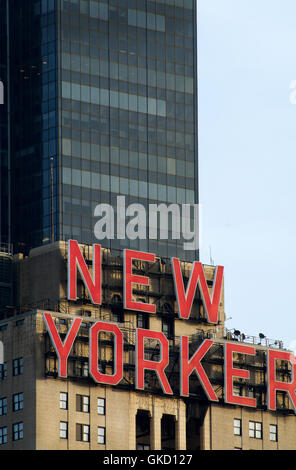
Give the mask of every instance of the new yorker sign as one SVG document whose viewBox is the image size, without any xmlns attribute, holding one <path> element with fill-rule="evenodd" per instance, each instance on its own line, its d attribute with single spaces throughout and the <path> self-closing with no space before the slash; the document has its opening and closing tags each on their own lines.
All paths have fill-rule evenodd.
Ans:
<svg viewBox="0 0 296 470">
<path fill-rule="evenodd" d="M 123 378 L 123 333 L 116 324 L 97 320 L 89 330 L 89 372 L 94 381 L 99 384 L 117 385 Z M 208 288 L 203 267 L 200 262 L 193 262 L 190 278 L 185 289 L 179 258 L 172 258 L 171 261 L 179 318 L 185 321 L 189 319 L 197 286 L 199 288 L 208 323 L 218 324 L 218 312 L 222 288 L 223 266 L 217 266 L 211 292 Z M 164 394 L 172 396 L 173 392 L 166 374 L 166 369 L 169 363 L 169 341 L 162 332 L 136 328 L 135 333 L 136 340 L 135 389 L 144 391 L 144 374 L 147 369 L 156 373 Z M 267 385 L 268 409 L 276 411 L 276 391 L 287 392 L 296 413 L 296 357 L 289 352 L 267 348 Z M 91 276 L 77 241 L 71 240 L 68 243 L 68 300 L 77 300 L 77 268 L 88 291 L 93 304 L 101 305 L 101 245 L 93 245 L 93 267 Z M 189 355 L 189 336 L 180 336 L 180 396 L 189 397 L 189 380 L 192 373 L 196 374 L 209 400 L 218 403 L 218 398 L 204 369 L 201 361 L 214 343 L 211 339 L 205 339 L 190 358 Z M 247 382 L 250 378 L 249 370 L 235 367 L 233 358 L 234 354 L 256 356 L 256 347 L 225 341 L 224 346 L 224 396 L 227 403 L 256 408 L 256 398 L 234 395 L 233 384 L 234 378 L 242 378 Z M 132 260 L 137 260 L 154 263 L 156 258 L 154 254 L 135 251 L 126 249 L 123 253 L 124 260 L 123 275 L 124 308 L 136 312 L 156 314 L 156 305 L 134 301 L 132 294 L 133 284 L 149 286 L 149 277 L 133 274 Z M 63 378 L 67 378 L 67 360 L 83 319 L 75 316 L 63 342 L 58 332 L 51 313 L 44 313 L 43 317 L 58 358 L 58 375 Z M 112 333 L 114 340 L 114 371 L 113 375 L 102 373 L 98 368 L 99 355 L 98 340 L 100 332 Z M 291 382 L 278 381 L 276 362 L 278 360 L 290 362 L 292 369 Z M 156 340 L 160 347 L 160 360 L 154 361 L 145 358 L 145 342 L 148 339 Z"/>
</svg>

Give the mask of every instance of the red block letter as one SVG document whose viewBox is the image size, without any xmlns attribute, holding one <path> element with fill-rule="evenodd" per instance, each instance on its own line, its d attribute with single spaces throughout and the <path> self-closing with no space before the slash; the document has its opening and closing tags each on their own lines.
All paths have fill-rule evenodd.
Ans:
<svg viewBox="0 0 296 470">
<path fill-rule="evenodd" d="M 252 407 L 256 407 L 256 399 L 240 396 L 233 396 L 233 377 L 239 377 L 249 379 L 250 375 L 249 371 L 245 369 L 233 368 L 233 353 L 236 352 L 242 354 L 251 355 L 255 356 L 255 348 L 226 342 L 224 356 L 225 354 L 224 373 L 224 385 L 225 401 L 228 403 Z"/>
<path fill-rule="evenodd" d="M 206 314 L 209 322 L 214 323 L 218 323 L 218 313 L 222 284 L 224 267 L 220 266 L 216 268 L 214 280 L 211 295 L 210 295 L 202 264 L 199 262 L 193 262 L 191 274 L 185 293 L 183 279 L 180 264 L 180 260 L 177 258 L 172 258 L 172 273 L 174 278 L 175 288 L 178 305 L 179 318 L 188 319 L 191 311 L 194 297 L 197 285 L 198 283 Z"/>
<path fill-rule="evenodd" d="M 93 247 L 92 253 L 93 259 L 93 273 L 94 281 L 93 281 L 81 252 L 77 241 L 69 240 L 68 243 L 68 300 L 77 300 L 77 264 L 81 275 L 81 277 L 88 290 L 92 303 L 101 305 L 101 246 L 96 244 Z"/>
<path fill-rule="evenodd" d="M 285 391 L 288 393 L 295 411 L 296 413 L 296 362 L 295 364 L 296 359 L 294 355 L 288 352 L 273 350 L 269 350 L 268 353 L 268 408 L 271 410 L 276 410 L 276 391 L 279 390 Z M 276 380 L 276 361 L 277 359 L 290 362 L 292 366 L 292 381 L 287 383 L 285 382 L 281 382 Z"/>
<path fill-rule="evenodd" d="M 90 328 L 90 348 L 89 369 L 90 373 L 94 380 L 98 383 L 116 385 L 122 380 L 123 376 L 123 335 L 120 329 L 116 325 L 103 322 L 97 322 Z M 105 331 L 110 332 L 114 334 L 114 374 L 112 375 L 103 374 L 98 371 L 98 362 L 99 358 L 98 351 L 98 337 L 100 331 Z"/>
<path fill-rule="evenodd" d="M 145 276 L 137 275 L 132 275 L 132 259 L 136 259 L 153 263 L 155 262 L 155 254 L 146 253 L 130 250 L 124 250 L 124 308 L 126 309 L 144 312 L 151 313 L 155 313 L 156 309 L 155 305 L 150 304 L 141 302 L 136 302 L 132 300 L 132 283 L 135 283 L 147 286 L 149 285 L 149 278 Z"/>
<path fill-rule="evenodd" d="M 195 371 L 208 398 L 212 401 L 218 401 L 218 398 L 215 393 L 207 376 L 200 362 L 210 348 L 214 341 L 209 340 L 205 340 L 197 350 L 189 361 L 189 345 L 187 336 L 181 336 L 181 347 L 180 356 L 181 362 L 180 366 L 181 372 L 181 396 L 189 396 L 189 376 Z"/>
<path fill-rule="evenodd" d="M 71 349 L 78 332 L 82 319 L 76 318 L 73 320 L 63 344 L 57 330 L 51 314 L 43 313 L 43 318 L 57 354 L 58 358 L 58 373 L 59 377 L 67 378 L 67 360 Z"/>
<path fill-rule="evenodd" d="M 169 345 L 167 339 L 163 333 L 142 329 L 136 329 L 136 388 L 144 391 L 144 370 L 155 370 L 157 374 L 161 384 L 164 393 L 172 395 L 173 393 L 167 378 L 164 371 L 169 363 Z M 161 356 L 161 360 L 158 362 L 153 361 L 144 359 L 144 338 L 154 339 L 159 341 L 161 345 L 160 350 Z"/>
</svg>

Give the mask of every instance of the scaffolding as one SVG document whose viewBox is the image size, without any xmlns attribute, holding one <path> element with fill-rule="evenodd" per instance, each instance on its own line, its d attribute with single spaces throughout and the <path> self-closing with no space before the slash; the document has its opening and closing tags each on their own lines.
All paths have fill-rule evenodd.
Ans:
<svg viewBox="0 0 296 470">
<path fill-rule="evenodd" d="M 143 276 L 149 277 L 150 280 L 149 285 L 134 284 L 133 289 L 133 296 L 136 300 L 141 302 L 155 305 L 157 315 L 176 318 L 178 317 L 177 306 L 175 300 L 175 292 L 172 273 L 171 264 L 169 259 L 157 258 L 153 264 L 144 261 L 133 259 L 132 264 L 133 274 Z M 123 308 L 123 256 L 111 254 L 110 250 L 102 248 L 102 302 L 100 306 L 96 306 L 98 312 L 97 317 L 101 319 L 102 315 L 99 310 L 108 309 L 113 311 L 116 309 Z M 197 289 L 192 308 L 190 319 L 195 322 L 206 323 L 207 321 L 203 307 L 201 297 L 198 289 Z M 78 299 L 75 303 L 77 305 L 86 305 L 91 303 L 87 289 L 78 275 L 77 283 Z M 91 273 L 92 271 L 92 247 L 83 245 L 81 248 L 82 254 Z M 192 264 L 187 262 L 181 262 L 181 267 L 185 285 L 190 277 Z M 66 298 L 62 298 L 60 303 L 64 303 L 63 309 L 70 313 L 70 306 L 74 302 L 69 302 Z M 207 281 L 209 287 L 213 286 L 213 277 Z M 67 252 L 64 255 L 64 262 L 67 263 Z M 66 278 L 61 282 L 67 282 Z"/>
</svg>

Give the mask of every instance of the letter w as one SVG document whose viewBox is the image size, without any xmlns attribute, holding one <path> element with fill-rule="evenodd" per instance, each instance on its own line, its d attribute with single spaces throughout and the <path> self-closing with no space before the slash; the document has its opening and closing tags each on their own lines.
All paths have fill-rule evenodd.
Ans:
<svg viewBox="0 0 296 470">
<path fill-rule="evenodd" d="M 208 322 L 213 323 L 218 323 L 218 313 L 221 294 L 224 268 L 221 266 L 216 267 L 211 295 L 209 291 L 203 268 L 202 263 L 198 262 L 194 262 L 192 268 L 190 278 L 187 285 L 186 292 L 185 292 L 183 279 L 180 264 L 180 260 L 177 258 L 172 258 L 172 271 L 174 279 L 178 308 L 179 317 L 183 319 L 187 319 L 189 318 L 197 285 L 198 284 L 201 295 L 204 308 L 207 316 Z"/>
<path fill-rule="evenodd" d="M 100 305 L 101 303 L 101 246 L 95 244 L 92 251 L 93 261 L 93 280 L 91 276 L 81 252 L 77 241 L 69 240 L 68 243 L 68 300 L 77 300 L 77 264 L 82 279 L 88 290 L 92 303 Z"/>
</svg>

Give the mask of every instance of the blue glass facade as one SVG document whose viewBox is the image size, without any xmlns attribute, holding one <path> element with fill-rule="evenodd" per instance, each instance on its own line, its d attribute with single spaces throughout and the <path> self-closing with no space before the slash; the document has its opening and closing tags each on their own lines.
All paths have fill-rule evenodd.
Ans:
<svg viewBox="0 0 296 470">
<path fill-rule="evenodd" d="M 109 203 L 116 209 L 117 196 L 125 196 L 126 204 L 139 203 L 148 209 L 148 203 L 185 204 L 198 203 L 196 27 L 196 2 L 192 0 L 111 0 L 107 1 L 89 0 L 11 0 L 10 5 L 10 18 L 13 84 L 11 96 L 13 131 L 11 152 L 13 164 L 12 199 L 13 241 L 25 249 L 51 241 L 52 236 L 56 240 L 73 238 L 88 244 L 96 242 L 94 208 L 101 203 Z M 164 257 L 176 255 L 189 260 L 197 258 L 197 253 L 183 250 L 183 240 L 173 240 L 170 231 L 168 240 L 116 240 L 104 240 L 101 244 L 114 250 L 128 247 L 153 252 Z M 51 156 L 54 168 L 51 173 Z"/>
<path fill-rule="evenodd" d="M 55 227 L 56 239 L 58 239 L 58 198 L 57 173 L 54 172 L 55 181 L 52 195 L 51 186 L 50 163 L 50 156 L 55 155 L 55 165 L 58 159 L 58 109 L 57 80 L 58 76 L 57 33 L 57 14 L 55 1 L 28 1 L 14 0 L 9 2 L 10 32 L 10 65 L 12 86 L 10 95 L 11 105 L 11 119 L 12 211 L 11 215 L 12 223 L 12 240 L 16 250 L 26 250 L 33 246 L 38 246 L 49 241 L 51 234 L 51 195 L 54 200 Z"/>
<path fill-rule="evenodd" d="M 0 81 L 2 82 L 4 91 L 4 104 L 0 104 L 0 246 L 8 243 L 9 235 L 9 200 L 8 193 L 9 195 L 8 160 L 8 118 L 7 95 L 7 47 L 6 0 L 0 0 L 0 9 L 1 13 L 0 18 Z"/>
</svg>

